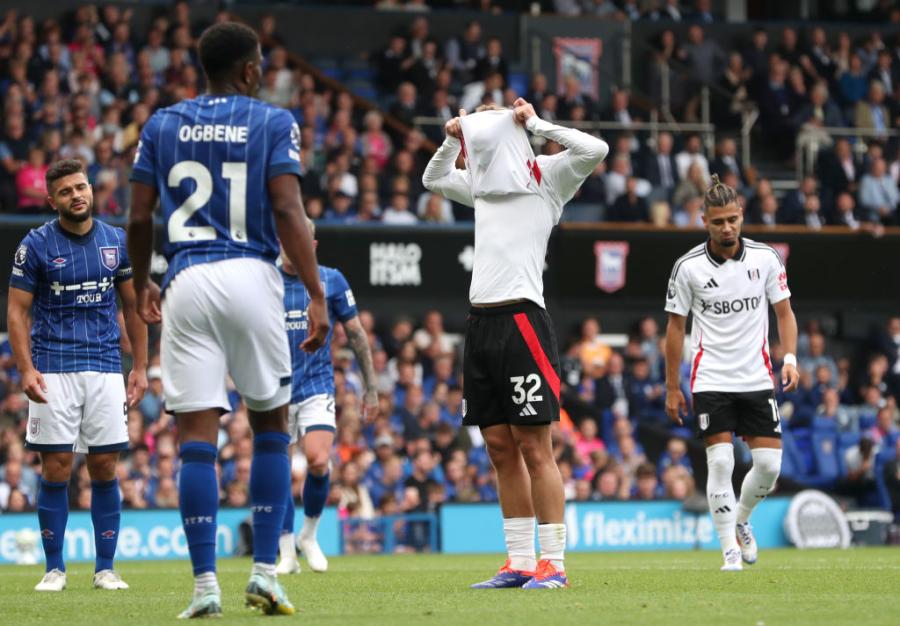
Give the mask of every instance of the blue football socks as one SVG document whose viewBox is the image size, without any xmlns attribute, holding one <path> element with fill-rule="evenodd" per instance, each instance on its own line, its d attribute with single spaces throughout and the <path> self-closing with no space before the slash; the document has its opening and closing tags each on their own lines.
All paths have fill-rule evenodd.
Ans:
<svg viewBox="0 0 900 626">
<path fill-rule="evenodd" d="M 55 569 L 65 572 L 65 566 L 63 558 L 63 544 L 68 515 L 68 503 L 67 482 L 49 482 L 42 478 L 37 500 L 38 516 L 42 541 L 46 559 L 46 572 Z"/>
<path fill-rule="evenodd" d="M 286 433 L 274 432 L 265 432 L 256 435 L 254 439 L 254 453 L 251 467 L 250 486 L 250 496 L 253 519 L 254 547 L 254 563 L 269 564 L 274 565 L 278 549 L 279 539 L 284 523 L 285 510 L 290 489 L 290 470 L 288 453 L 289 437 Z"/>
<path fill-rule="evenodd" d="M 215 572 L 216 536 L 216 520 L 218 505 L 218 488 L 215 467 L 216 447 L 206 442 L 191 441 L 181 445 L 180 456 L 182 463 L 179 480 L 179 505 L 183 525 L 195 576 L 208 572 Z"/>
<path fill-rule="evenodd" d="M 94 532 L 96 552 L 95 572 L 113 568 L 113 564 L 120 530 L 121 503 L 118 480 L 114 479 L 107 481 L 92 481 L 91 514 Z"/>
</svg>

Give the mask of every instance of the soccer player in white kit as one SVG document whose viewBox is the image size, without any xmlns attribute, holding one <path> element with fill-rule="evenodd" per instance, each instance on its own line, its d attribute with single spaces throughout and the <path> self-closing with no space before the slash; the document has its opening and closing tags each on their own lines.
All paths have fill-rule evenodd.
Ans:
<svg viewBox="0 0 900 626">
<path fill-rule="evenodd" d="M 535 590 L 568 586 L 563 560 L 566 536 L 563 486 L 551 445 L 550 424 L 559 419 L 559 362 L 552 322 L 544 307 L 542 276 L 549 236 L 565 205 L 608 152 L 608 145 L 598 138 L 540 120 L 530 103 L 518 98 L 513 111 L 494 108 L 466 116 L 464 112 L 446 124 L 447 137 L 429 163 L 422 179 L 427 189 L 475 209 L 475 250 L 464 358 L 464 424 L 480 426 L 497 478 L 509 559 L 493 578 L 472 586 L 476 588 L 521 587 Z M 525 129 L 568 148 L 555 156 L 534 156 Z M 536 517 L 542 558 L 536 560 L 534 540 Z M 461 151 L 466 159 L 466 170 L 457 170 L 454 163 Z"/>
<path fill-rule="evenodd" d="M 703 220 L 708 232 L 708 241 L 695 247 L 676 261 L 669 281 L 665 309 L 669 315 L 666 336 L 666 412 L 679 425 L 687 408 L 680 384 L 680 367 L 687 316 L 693 312 L 691 390 L 698 431 L 706 446 L 708 468 L 707 497 L 723 553 L 723 571 L 741 571 L 742 563 L 755 564 L 758 551 L 749 521 L 752 510 L 774 487 L 781 468 L 781 422 L 774 394 L 774 380 L 769 353 L 769 303 L 775 310 L 780 341 L 786 352 L 781 375 L 785 392 L 796 388 L 799 379 L 796 356 L 797 324 L 791 307 L 785 267 L 778 253 L 770 246 L 741 237 L 743 212 L 734 189 L 714 179 L 704 198 Z M 732 485 L 734 458 L 732 439 L 736 433 L 750 446 L 753 463 L 742 484 L 740 498 L 736 500 Z"/>
</svg>

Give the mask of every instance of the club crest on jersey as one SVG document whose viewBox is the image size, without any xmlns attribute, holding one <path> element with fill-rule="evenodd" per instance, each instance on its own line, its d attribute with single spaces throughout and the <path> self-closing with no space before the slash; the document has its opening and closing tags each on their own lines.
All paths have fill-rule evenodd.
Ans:
<svg viewBox="0 0 900 626">
<path fill-rule="evenodd" d="M 116 269 L 119 265 L 119 251 L 118 247 L 100 247 L 101 260 L 104 266 L 111 271 Z"/>
<path fill-rule="evenodd" d="M 15 252 L 14 261 L 15 265 L 20 266 L 24 266 L 27 256 L 27 246 L 21 244 Z"/>
<path fill-rule="evenodd" d="M 709 425 L 709 413 L 702 413 L 698 415 L 699 425 L 700 429 L 704 431 L 708 429 Z"/>
<path fill-rule="evenodd" d="M 749 279 L 752 281 L 756 281 L 760 279 L 760 273 L 759 269 L 751 269 L 747 271 Z"/>
<path fill-rule="evenodd" d="M 612 293 L 624 287 L 626 282 L 626 262 L 629 249 L 629 242 L 619 241 L 597 241 L 594 246 L 596 260 L 595 283 L 598 288 L 608 293 Z"/>
</svg>

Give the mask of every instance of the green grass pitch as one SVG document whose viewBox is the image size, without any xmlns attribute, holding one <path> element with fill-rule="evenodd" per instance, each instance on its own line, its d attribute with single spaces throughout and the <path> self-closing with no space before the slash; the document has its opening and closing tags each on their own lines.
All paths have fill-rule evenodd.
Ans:
<svg viewBox="0 0 900 626">
<path fill-rule="evenodd" d="M 468 590 L 467 584 L 490 576 L 501 561 L 501 556 L 451 556 L 443 555 L 355 556 L 330 559 L 330 572 L 320 575 L 308 571 L 282 580 L 299 613 L 292 617 L 264 617 L 243 607 L 243 589 L 251 567 L 248 559 L 229 559 L 218 562 L 226 622 L 272 619 L 309 625 L 416 625 L 461 624 L 477 626 L 514 625 L 689 625 L 712 624 L 753 626 L 851 624 L 900 625 L 900 548 L 871 548 L 842 551 L 762 550 L 759 563 L 738 573 L 721 573 L 719 553 L 707 552 L 570 554 L 566 560 L 572 587 L 566 590 Z M 33 592 L 44 568 L 37 566 L 0 566 L 0 625 L 52 624 L 115 624 L 129 626 L 170 622 L 187 604 L 192 585 L 188 562 L 162 562 L 122 562 L 117 567 L 132 589 L 118 592 L 91 590 L 91 565 L 70 564 L 68 589 L 59 594 Z"/>
</svg>

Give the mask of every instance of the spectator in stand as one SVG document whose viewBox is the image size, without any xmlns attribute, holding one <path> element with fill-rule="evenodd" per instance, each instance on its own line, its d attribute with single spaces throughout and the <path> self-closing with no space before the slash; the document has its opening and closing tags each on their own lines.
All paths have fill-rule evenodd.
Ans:
<svg viewBox="0 0 900 626">
<path fill-rule="evenodd" d="M 884 104 L 885 98 L 885 87 L 877 80 L 872 80 L 869 85 L 867 99 L 856 103 L 854 111 L 854 126 L 881 132 L 887 130 L 890 125 L 890 118 L 888 110 Z"/>
<path fill-rule="evenodd" d="M 673 203 L 678 207 L 684 210 L 689 211 L 696 208 L 698 204 L 702 205 L 703 199 L 709 185 L 708 180 L 704 175 L 701 164 L 696 161 L 689 165 L 686 177 L 680 181 L 673 195 Z"/>
<path fill-rule="evenodd" d="M 896 68 L 893 64 L 893 55 L 889 49 L 883 48 L 878 53 L 876 66 L 869 72 L 868 77 L 869 81 L 877 81 L 883 86 L 885 93 L 892 94 L 899 81 Z"/>
<path fill-rule="evenodd" d="M 480 22 L 473 20 L 467 23 L 462 34 L 449 40 L 446 45 L 444 56 L 448 65 L 458 77 L 463 84 L 471 81 L 476 65 L 486 54 L 486 50 L 482 40 L 482 31 Z"/>
<path fill-rule="evenodd" d="M 497 73 L 501 76 L 503 85 L 508 84 L 509 68 L 508 60 L 504 57 L 502 43 L 500 39 L 496 37 L 490 37 L 487 42 L 485 54 L 476 64 L 474 70 L 474 77 L 478 80 L 483 80 L 489 75 L 493 73 Z"/>
<path fill-rule="evenodd" d="M 405 193 L 394 193 L 389 204 L 382 213 L 382 221 L 384 224 L 397 225 L 415 225 L 418 221 L 416 215 L 409 210 L 409 196 Z"/>
<path fill-rule="evenodd" d="M 45 154 L 41 146 L 35 146 L 29 149 L 28 160 L 16 173 L 16 192 L 18 196 L 18 211 L 24 213 L 34 213 L 41 212 L 47 205 L 47 192 L 45 178 L 48 167 L 45 162 Z"/>
<path fill-rule="evenodd" d="M 681 181 L 686 178 L 691 164 L 695 162 L 700 165 L 702 174 L 705 179 L 709 179 L 709 163 L 702 151 L 702 143 L 699 135 L 695 134 L 687 135 L 685 142 L 684 149 L 675 156 L 678 177 Z"/>
<path fill-rule="evenodd" d="M 595 118 L 596 114 L 596 104 L 592 98 L 585 92 L 583 85 L 577 76 L 573 75 L 569 75 L 565 77 L 563 93 L 559 95 L 558 102 L 558 117 L 561 119 L 571 119 L 572 111 L 574 107 L 583 107 L 585 111 L 585 119 L 591 120 Z"/>
<path fill-rule="evenodd" d="M 389 40 L 388 46 L 379 56 L 377 62 L 377 83 L 382 93 L 393 93 L 404 79 L 407 71 L 413 64 L 415 59 L 407 54 L 405 38 L 399 34 L 394 34 Z"/>
<path fill-rule="evenodd" d="M 886 225 L 894 223 L 896 219 L 897 206 L 900 201 L 900 193 L 896 183 L 887 172 L 887 167 L 883 158 L 877 158 L 872 161 L 870 172 L 862 177 L 860 184 L 859 195 L 860 207 L 863 212 L 864 221 L 873 222 L 881 222 Z"/>
<path fill-rule="evenodd" d="M 883 475 L 885 486 L 890 502 L 891 508 L 895 515 L 895 520 L 900 514 L 900 438 L 895 442 L 895 448 L 889 462 L 884 465 L 883 471 Z"/>
<path fill-rule="evenodd" d="M 639 180 L 631 175 L 626 181 L 625 192 L 621 194 L 607 211 L 606 216 L 607 221 L 616 222 L 643 222 L 645 223 L 650 221 L 649 210 L 646 200 L 638 194 L 638 190 Z"/>
</svg>

